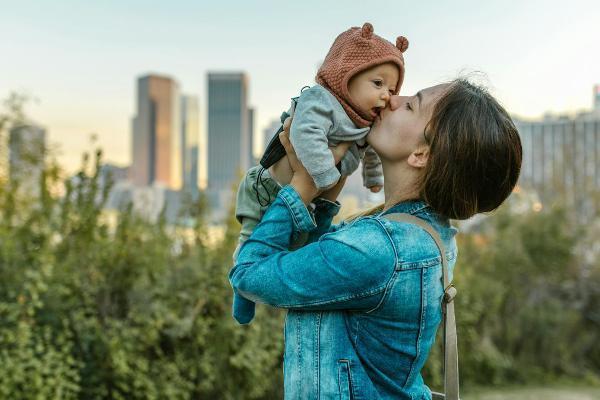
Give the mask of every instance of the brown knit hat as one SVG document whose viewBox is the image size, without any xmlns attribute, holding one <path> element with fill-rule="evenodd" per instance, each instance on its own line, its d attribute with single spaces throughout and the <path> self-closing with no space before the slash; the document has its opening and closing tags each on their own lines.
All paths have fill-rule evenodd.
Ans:
<svg viewBox="0 0 600 400">
<path fill-rule="evenodd" d="M 371 116 L 363 114 L 351 100 L 348 89 L 348 82 L 356 74 L 372 67 L 389 62 L 395 64 L 399 70 L 399 79 L 397 90 L 399 90 L 404 78 L 404 61 L 402 53 L 408 48 L 408 40 L 402 36 L 397 37 L 395 46 L 390 42 L 374 34 L 372 25 L 367 22 L 362 28 L 353 27 L 339 35 L 335 40 L 317 74 L 316 81 L 330 91 L 342 105 L 348 115 L 358 127 L 370 126 L 373 122 Z"/>
</svg>

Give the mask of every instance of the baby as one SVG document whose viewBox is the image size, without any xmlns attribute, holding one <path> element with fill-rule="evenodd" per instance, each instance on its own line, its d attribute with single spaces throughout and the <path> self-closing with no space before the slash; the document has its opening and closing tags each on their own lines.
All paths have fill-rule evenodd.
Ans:
<svg viewBox="0 0 600 400">
<path fill-rule="evenodd" d="M 282 124 L 288 116 L 293 116 L 289 137 L 297 156 L 312 177 L 317 188 L 324 190 L 335 185 L 341 177 L 349 176 L 356 170 L 362 160 L 363 184 L 373 192 L 378 192 L 383 187 L 383 177 L 380 158 L 366 143 L 365 138 L 374 120 L 387 105 L 391 96 L 398 93 L 404 77 L 404 61 L 402 53 L 408 48 L 408 40 L 401 36 L 397 38 L 395 45 L 373 33 L 373 26 L 366 22 L 362 28 L 354 27 L 342 33 L 336 38 L 316 76 L 317 85 L 304 90 L 298 98 L 294 98 L 290 110 L 282 115 Z M 275 134 L 259 164 L 249 170 L 239 186 L 236 203 L 236 216 L 242 225 L 238 246 L 233 256 L 235 260 L 242 244 L 250 235 L 282 186 L 290 182 L 292 172 L 277 134 Z M 241 324 L 249 323 L 254 316 L 254 303 L 234 292 L 233 316 Z M 329 148 L 343 141 L 354 142 L 337 166 Z M 306 236 L 295 237 L 290 250 L 298 249 L 306 242 Z"/>
</svg>

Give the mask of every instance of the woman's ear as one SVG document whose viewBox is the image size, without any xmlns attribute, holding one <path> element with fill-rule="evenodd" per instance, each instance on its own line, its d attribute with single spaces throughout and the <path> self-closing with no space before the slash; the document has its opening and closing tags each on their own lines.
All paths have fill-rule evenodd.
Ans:
<svg viewBox="0 0 600 400">
<path fill-rule="evenodd" d="M 407 161 L 409 165 L 415 168 L 424 168 L 427 164 L 429 153 L 429 146 L 425 144 L 422 144 L 410 154 Z"/>
</svg>

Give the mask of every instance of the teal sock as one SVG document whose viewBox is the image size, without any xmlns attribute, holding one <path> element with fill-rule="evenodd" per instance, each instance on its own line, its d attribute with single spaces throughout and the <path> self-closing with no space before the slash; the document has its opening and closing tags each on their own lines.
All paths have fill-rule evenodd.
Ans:
<svg viewBox="0 0 600 400">
<path fill-rule="evenodd" d="M 233 302 L 233 316 L 239 324 L 248 324 L 254 318 L 255 312 L 255 303 L 247 299 L 236 293 L 234 293 Z"/>
</svg>

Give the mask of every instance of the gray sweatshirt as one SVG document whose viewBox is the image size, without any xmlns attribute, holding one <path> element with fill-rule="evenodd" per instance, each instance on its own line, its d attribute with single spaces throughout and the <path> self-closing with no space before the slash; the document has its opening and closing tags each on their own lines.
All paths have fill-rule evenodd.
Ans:
<svg viewBox="0 0 600 400">
<path fill-rule="evenodd" d="M 313 178 L 317 187 L 322 190 L 336 183 L 341 176 L 349 176 L 358 168 L 361 159 L 363 163 L 363 183 L 365 187 L 370 187 L 383 184 L 383 176 L 381 162 L 374 150 L 366 144 L 365 137 L 369 133 L 370 127 L 358 128 L 348 116 L 339 102 L 327 89 L 320 85 L 315 85 L 301 93 L 296 105 L 290 131 L 290 140 L 299 159 Z M 329 146 L 334 146 L 343 141 L 350 141 L 354 142 L 341 161 L 341 175 L 336 166 Z"/>
</svg>

